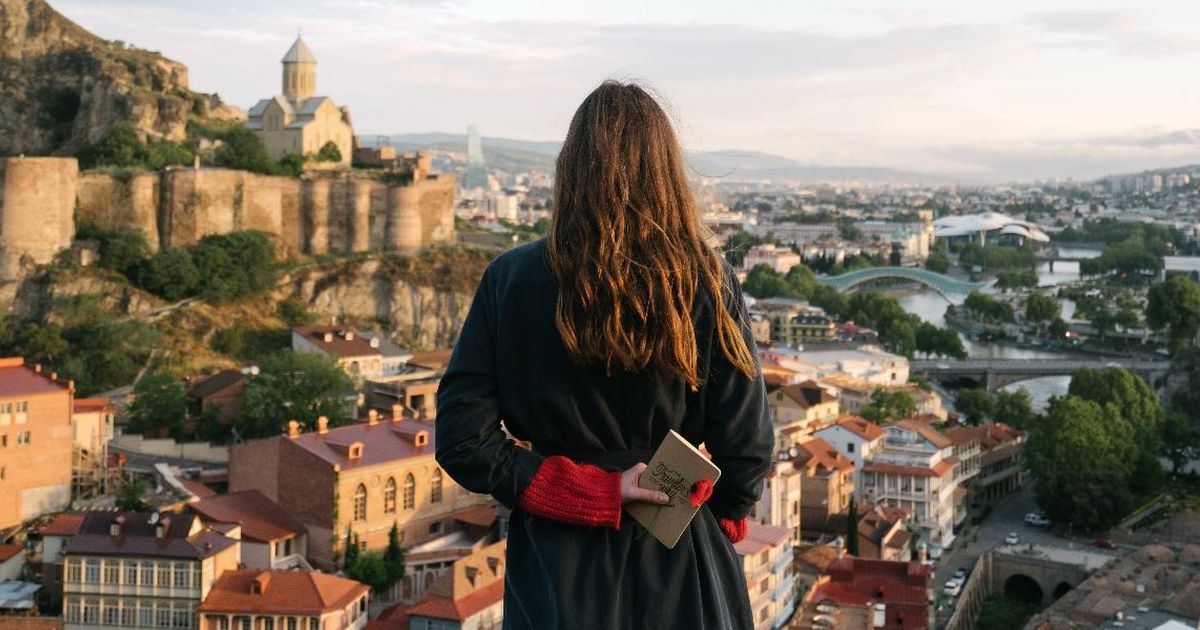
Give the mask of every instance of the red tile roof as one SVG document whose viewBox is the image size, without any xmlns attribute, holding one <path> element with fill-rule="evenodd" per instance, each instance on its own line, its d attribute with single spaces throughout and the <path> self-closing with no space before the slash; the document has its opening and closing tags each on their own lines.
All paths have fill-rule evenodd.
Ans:
<svg viewBox="0 0 1200 630">
<path fill-rule="evenodd" d="M 884 431 L 880 426 L 861 417 L 852 415 L 846 415 L 838 418 L 836 422 L 837 425 L 867 440 L 871 441 L 884 437 Z"/>
<path fill-rule="evenodd" d="M 466 524 L 471 525 L 485 527 L 490 527 L 497 519 L 497 508 L 493 505 L 482 505 L 455 512 L 453 515 L 455 519 Z"/>
<path fill-rule="evenodd" d="M 26 365 L 21 357 L 0 359 L 0 397 L 8 397 L 67 390 L 65 382 L 59 382 L 49 379 L 49 373 L 39 373 L 30 366 Z"/>
<path fill-rule="evenodd" d="M 408 362 L 409 364 L 436 370 L 441 370 L 445 368 L 449 361 L 452 353 L 452 349 L 437 349 L 435 350 L 420 352 L 414 352 Z"/>
<path fill-rule="evenodd" d="M 780 387 L 779 391 L 805 409 L 811 408 L 818 405 L 836 402 L 838 399 L 813 381 L 809 380 L 799 383 Z"/>
<path fill-rule="evenodd" d="M 951 470 L 957 460 L 953 458 L 947 458 L 930 467 L 914 466 L 906 466 L 883 463 L 868 463 L 864 465 L 863 472 L 872 472 L 902 475 L 930 477 L 941 477 Z"/>
<path fill-rule="evenodd" d="M 926 424 L 910 420 L 902 420 L 894 423 L 892 426 L 908 430 L 916 433 L 931 443 L 934 447 L 939 449 L 949 447 L 954 444 L 946 435 Z"/>
<path fill-rule="evenodd" d="M 305 533 L 306 529 L 286 511 L 257 490 L 247 490 L 239 492 L 212 496 L 190 504 L 190 508 L 201 516 L 202 520 L 209 522 L 237 523 L 241 525 L 243 538 L 264 542 L 270 542 L 295 536 Z"/>
<path fill-rule="evenodd" d="M 853 462 L 822 438 L 813 438 L 797 444 L 798 450 L 796 460 L 809 469 L 820 469 L 826 471 L 853 472 L 854 468 Z"/>
<path fill-rule="evenodd" d="M 180 478 L 176 480 L 186 489 L 194 495 L 202 499 L 218 495 L 216 492 L 201 482 L 189 479 Z"/>
<path fill-rule="evenodd" d="M 292 331 L 301 336 L 314 346 L 331 355 L 342 357 L 378 356 L 383 354 L 377 347 L 372 347 L 370 339 L 357 334 L 344 326 L 317 325 L 297 327 Z M 326 332 L 330 334 L 330 341 L 325 341 Z"/>
<path fill-rule="evenodd" d="M 243 569 L 224 572 L 197 610 L 201 612 L 212 612 L 283 615 L 317 615 L 342 609 L 369 591 L 369 587 L 356 581 L 323 573 L 304 571 L 274 571 Z M 256 584 L 261 584 L 261 591 L 256 594 L 253 590 Z"/>
<path fill-rule="evenodd" d="M 24 546 L 20 544 L 0 544 L 0 564 L 14 557 L 24 549 Z"/>
<path fill-rule="evenodd" d="M 339 466 L 341 470 L 357 467 L 364 467 L 414 457 L 433 456 L 435 452 L 435 435 L 433 423 L 408 419 L 396 422 L 381 418 L 377 424 L 357 423 L 329 429 L 325 435 L 317 432 L 304 433 L 295 438 L 283 437 L 331 464 Z M 363 444 L 361 457 L 351 459 L 346 445 L 356 442 Z M 413 434 L 420 431 L 427 432 L 427 443 L 423 446 L 416 446 L 412 438 Z"/>
<path fill-rule="evenodd" d="M 989 450 L 1001 445 L 1010 443 L 1020 439 L 1022 433 L 1006 424 L 997 422 L 971 427 L 972 426 L 957 427 L 950 429 L 946 432 L 947 436 L 959 443 L 959 440 L 966 441 L 972 438 L 978 439 L 982 450 Z"/>
<path fill-rule="evenodd" d="M 828 567 L 826 573 L 816 584 L 808 601 L 819 602 L 830 602 L 850 606 L 865 606 L 871 602 L 885 603 L 887 617 L 884 628 L 890 630 L 922 630 L 928 627 L 928 585 L 933 573 L 933 567 L 914 562 L 899 562 L 846 557 L 834 560 Z"/>
<path fill-rule="evenodd" d="M 73 536 L 79 532 L 84 519 L 84 514 L 74 513 L 62 513 L 54 516 L 50 523 L 40 528 L 39 533 L 43 536 Z"/>
<path fill-rule="evenodd" d="M 490 583 L 458 599 L 454 599 L 443 595 L 431 594 L 407 611 L 409 617 L 417 616 L 461 622 L 490 606 L 502 601 L 504 592 L 504 580 L 495 580 Z"/>
<path fill-rule="evenodd" d="M 75 398 L 73 401 L 73 410 L 76 412 L 101 412 L 107 410 L 111 411 L 112 409 L 107 398 L 100 397 L 96 398 Z"/>
<path fill-rule="evenodd" d="M 747 527 L 747 534 L 742 540 L 734 544 L 735 551 L 740 555 L 753 555 L 759 553 L 765 549 L 783 544 L 790 540 L 792 536 L 792 530 L 788 528 L 766 525 L 750 520 Z"/>
</svg>

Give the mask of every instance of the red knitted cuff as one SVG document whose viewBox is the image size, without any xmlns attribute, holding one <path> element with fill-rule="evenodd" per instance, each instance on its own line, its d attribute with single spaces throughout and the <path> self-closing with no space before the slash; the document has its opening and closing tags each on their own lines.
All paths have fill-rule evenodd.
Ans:
<svg viewBox="0 0 1200 630">
<path fill-rule="evenodd" d="M 558 521 L 587 526 L 605 526 L 619 529 L 621 517 L 621 472 L 608 472 L 591 464 L 577 464 L 563 456 L 551 456 L 543 461 L 528 486 L 519 499 L 519 507 L 533 514 Z"/>
<path fill-rule="evenodd" d="M 733 544 L 741 541 L 746 537 L 748 527 L 747 522 L 747 516 L 740 519 L 733 519 L 722 517 L 717 517 L 717 523 L 722 531 Z"/>
</svg>

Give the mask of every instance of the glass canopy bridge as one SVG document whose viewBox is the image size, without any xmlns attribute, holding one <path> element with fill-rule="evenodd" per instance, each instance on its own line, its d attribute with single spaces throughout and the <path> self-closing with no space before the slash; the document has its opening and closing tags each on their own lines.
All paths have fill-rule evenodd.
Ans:
<svg viewBox="0 0 1200 630">
<path fill-rule="evenodd" d="M 965 297 L 973 291 L 986 289 L 992 281 L 978 282 L 963 281 L 939 273 L 919 268 L 886 266 L 862 269 L 835 276 L 820 276 L 816 279 L 820 284 L 833 287 L 843 292 L 847 292 L 862 284 L 883 279 L 896 279 L 917 282 L 934 290 L 948 300 L 958 297 Z"/>
</svg>

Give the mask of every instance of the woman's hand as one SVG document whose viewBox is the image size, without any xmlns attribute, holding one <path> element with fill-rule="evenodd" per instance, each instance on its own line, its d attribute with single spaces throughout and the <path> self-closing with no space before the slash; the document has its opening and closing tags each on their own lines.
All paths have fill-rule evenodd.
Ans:
<svg viewBox="0 0 1200 630">
<path fill-rule="evenodd" d="M 640 475 L 648 466 L 644 463 L 638 463 L 621 473 L 620 488 L 621 500 L 623 504 L 633 501 L 642 501 L 662 505 L 670 504 L 670 497 L 662 492 L 639 487 L 638 482 Z"/>
</svg>

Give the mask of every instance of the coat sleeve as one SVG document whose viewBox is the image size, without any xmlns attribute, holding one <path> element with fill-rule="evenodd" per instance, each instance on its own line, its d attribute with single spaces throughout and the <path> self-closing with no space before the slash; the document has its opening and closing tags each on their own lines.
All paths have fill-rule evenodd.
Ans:
<svg viewBox="0 0 1200 630">
<path fill-rule="evenodd" d="M 730 269 L 726 268 L 725 307 L 740 329 L 744 340 L 754 357 L 755 376 L 750 378 L 736 368 L 723 353 L 715 336 L 711 345 L 708 376 L 703 386 L 705 425 L 705 446 L 722 473 L 707 504 L 715 516 L 736 520 L 745 517 L 761 495 L 764 477 L 770 467 L 774 446 L 774 432 L 766 398 L 765 387 L 739 282 Z"/>
<path fill-rule="evenodd" d="M 496 297 L 489 268 L 481 279 L 437 393 L 436 444 L 436 459 L 456 483 L 473 492 L 491 495 L 508 508 L 514 508 L 536 473 L 544 457 L 516 444 L 501 428 L 500 407 L 498 394 L 495 309 Z"/>
</svg>

